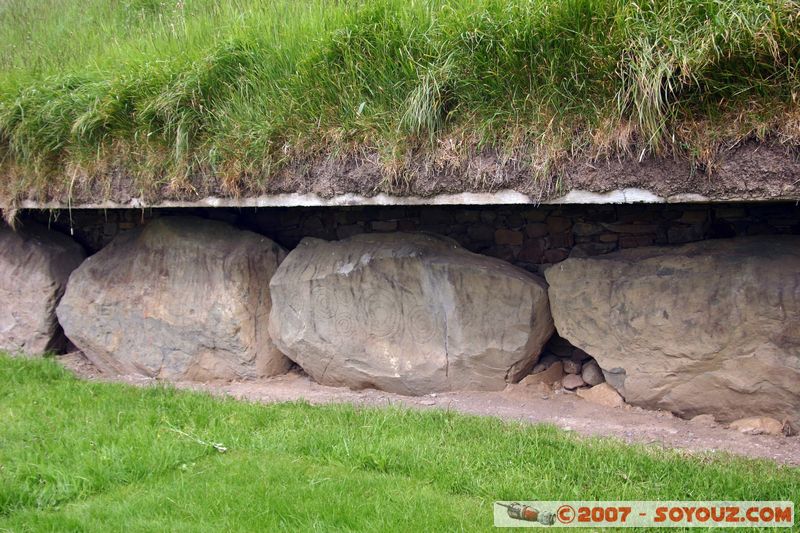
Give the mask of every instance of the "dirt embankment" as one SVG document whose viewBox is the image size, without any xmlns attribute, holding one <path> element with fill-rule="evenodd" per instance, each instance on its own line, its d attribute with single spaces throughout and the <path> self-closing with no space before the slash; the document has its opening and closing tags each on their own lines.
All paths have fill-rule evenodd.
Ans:
<svg viewBox="0 0 800 533">
<path fill-rule="evenodd" d="M 107 168 L 94 175 L 75 173 L 74 177 L 35 195 L 18 192 L 16 200 L 3 200 L 6 208 L 18 207 L 26 198 L 38 205 L 73 207 L 108 202 L 121 206 L 156 206 L 164 202 L 196 202 L 210 197 L 244 199 L 283 194 L 313 195 L 324 200 L 351 194 L 367 197 L 384 194 L 394 197 L 430 198 L 440 195 L 513 191 L 526 195 L 533 202 L 547 203 L 575 190 L 603 193 L 629 188 L 642 189 L 671 201 L 800 200 L 800 158 L 793 148 L 775 143 L 744 142 L 718 152 L 713 164 L 699 164 L 684 157 L 650 157 L 639 160 L 633 156 L 597 160 L 579 156 L 560 164 L 550 172 L 543 172 L 524 151 L 503 156 L 492 150 L 475 151 L 468 157 L 448 157 L 442 150 L 408 157 L 401 165 L 389 168 L 377 153 L 363 152 L 358 155 L 328 156 L 292 161 L 275 174 L 267 177 L 244 175 L 232 178 L 199 171 L 179 183 L 138 179 L 122 168 Z"/>
<path fill-rule="evenodd" d="M 687 194 L 701 195 L 714 200 L 741 199 L 772 199 L 800 197 L 800 158 L 789 148 L 772 144 L 745 143 L 721 152 L 713 168 L 699 166 L 684 158 L 647 158 L 641 161 L 631 157 L 594 161 L 578 159 L 567 162 L 557 174 L 547 179 L 535 179 L 536 171 L 523 159 L 503 158 L 492 152 L 481 153 L 461 163 L 437 164 L 421 159 L 411 162 L 400 178 L 387 181 L 382 168 L 375 158 L 366 157 L 343 160 L 324 159 L 307 165 L 289 166 L 269 186 L 269 193 L 313 193 L 326 198 L 348 193 L 371 195 L 381 192 L 401 196 L 419 196 L 424 197 L 465 192 L 495 192 L 501 190 L 513 190 L 543 201 L 559 197 L 572 190 L 604 193 L 625 188 L 641 188 L 663 197 Z"/>
</svg>

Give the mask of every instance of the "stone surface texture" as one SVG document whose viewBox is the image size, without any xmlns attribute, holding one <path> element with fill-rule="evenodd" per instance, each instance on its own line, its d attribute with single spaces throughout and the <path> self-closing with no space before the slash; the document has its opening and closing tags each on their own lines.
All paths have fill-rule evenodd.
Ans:
<svg viewBox="0 0 800 533">
<path fill-rule="evenodd" d="M 623 399 L 617 391 L 607 383 L 602 383 L 587 389 L 577 389 L 577 395 L 587 401 L 608 407 L 622 407 L 625 403 Z"/>
<path fill-rule="evenodd" d="M 544 280 L 505 262 L 466 251 L 450 239 L 427 234 L 392 233 L 355 236 L 343 241 L 331 242 L 310 238 L 304 240 L 287 257 L 270 283 L 273 305 L 269 329 L 278 347 L 320 383 L 358 388 L 370 387 L 412 395 L 451 390 L 500 390 L 529 372 L 553 330 Z"/>
<path fill-rule="evenodd" d="M 582 366 L 581 376 L 586 383 L 591 386 L 599 385 L 604 382 L 604 379 L 602 371 L 596 361 L 593 360 Z"/>
<path fill-rule="evenodd" d="M 563 378 L 562 383 L 563 387 L 567 389 L 572 390 L 576 389 L 585 385 L 585 383 L 580 375 L 572 374 L 568 374 Z"/>
<path fill-rule="evenodd" d="M 69 339 L 104 371 L 127 374 L 134 373 L 171 380 L 249 379 L 279 374 L 287 370 L 290 363 L 275 347 L 268 334 L 268 318 L 271 305 L 268 282 L 286 254 L 283 249 L 265 237 L 219 222 L 190 217 L 166 217 L 120 235 L 105 248 L 85 261 L 71 276 L 64 296 L 57 310 L 59 319 Z"/>
<path fill-rule="evenodd" d="M 770 417 L 750 417 L 737 420 L 730 423 L 729 427 L 742 433 L 754 435 L 767 434 L 777 436 L 784 435 L 788 436 L 790 431 L 788 423 L 784 423 Z"/>
<path fill-rule="evenodd" d="M 519 383 L 526 386 L 541 383 L 551 385 L 562 380 L 564 376 L 563 365 L 562 361 L 559 361 L 552 364 L 545 369 L 531 374 L 523 378 Z"/>
<path fill-rule="evenodd" d="M 595 258 L 569 259 L 546 270 L 553 316 L 559 334 L 594 357 L 602 367 L 610 384 L 617 388 L 628 403 L 656 409 L 667 409 L 687 418 L 708 412 L 724 423 L 747 416 L 787 417 L 796 425 L 800 418 L 800 236 L 765 237 L 716 240 L 675 247 L 657 247 L 628 250 Z"/>
<path fill-rule="evenodd" d="M 65 339 L 56 319 L 55 309 L 64 291 L 69 275 L 86 258 L 83 248 L 67 236 L 33 223 L 28 223 L 16 231 L 0 223 L 0 350 L 31 355 L 38 355 L 48 351 L 59 352 L 65 348 Z"/>
</svg>

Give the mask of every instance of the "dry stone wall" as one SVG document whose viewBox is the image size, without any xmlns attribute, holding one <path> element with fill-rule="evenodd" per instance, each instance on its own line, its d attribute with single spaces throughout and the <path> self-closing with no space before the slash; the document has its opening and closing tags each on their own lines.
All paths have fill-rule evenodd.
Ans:
<svg viewBox="0 0 800 533">
<path fill-rule="evenodd" d="M 450 237 L 469 251 L 502 259 L 533 272 L 542 272 L 540 265 L 560 262 L 568 257 L 588 257 L 641 246 L 684 244 L 701 240 L 753 235 L 800 234 L 800 209 L 793 203 L 751 203 L 718 205 L 676 204 L 529 206 L 393 206 L 236 209 L 230 208 L 203 209 L 87 210 L 30 212 L 23 215 L 52 226 L 62 232 L 74 234 L 74 238 L 93 253 L 105 246 L 120 232 L 146 224 L 151 219 L 165 216 L 188 214 L 224 221 L 264 235 L 291 251 L 304 237 L 337 240 L 364 233 L 411 232 L 422 231 Z"/>
</svg>

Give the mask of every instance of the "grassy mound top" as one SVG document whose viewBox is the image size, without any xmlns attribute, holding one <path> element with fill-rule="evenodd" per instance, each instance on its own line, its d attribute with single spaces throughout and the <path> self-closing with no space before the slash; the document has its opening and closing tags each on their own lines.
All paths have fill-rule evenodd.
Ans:
<svg viewBox="0 0 800 533">
<path fill-rule="evenodd" d="M 423 154 L 433 165 L 466 160 L 487 149 L 505 158 L 524 157 L 532 179 L 551 177 L 567 158 L 681 156 L 712 165 L 719 148 L 746 139 L 771 140 L 794 145 L 800 136 L 797 104 L 800 51 L 800 2 L 791 0 L 275 0 L 5 0 L 0 8 L 0 195 L 7 198 L 52 196 L 110 174 L 124 175 L 142 191 L 167 190 L 191 192 L 192 176 L 215 176 L 225 194 L 256 193 L 287 163 L 323 157 L 368 155 L 377 161 L 388 179 L 407 173 L 410 159 Z"/>
</svg>

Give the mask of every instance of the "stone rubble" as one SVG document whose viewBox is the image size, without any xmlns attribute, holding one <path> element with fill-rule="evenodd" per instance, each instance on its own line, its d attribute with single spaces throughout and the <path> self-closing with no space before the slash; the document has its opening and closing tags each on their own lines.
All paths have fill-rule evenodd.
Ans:
<svg viewBox="0 0 800 533">
<path fill-rule="evenodd" d="M 519 383 L 521 386 L 531 386 L 540 383 L 551 385 L 555 383 L 559 383 L 564 377 L 563 364 L 560 360 L 553 363 L 545 369 L 539 372 L 533 373 L 523 378 Z"/>
<path fill-rule="evenodd" d="M 602 371 L 596 361 L 592 360 L 582 366 L 581 376 L 586 383 L 591 386 L 599 385 L 605 381 Z"/>
<path fill-rule="evenodd" d="M 734 421 L 729 424 L 729 428 L 733 429 L 745 434 L 756 435 L 766 434 L 777 436 L 783 435 L 788 436 L 793 433 L 792 427 L 788 421 L 782 422 L 770 417 L 749 417 Z"/>
<path fill-rule="evenodd" d="M 565 389 L 572 390 L 577 389 L 586 385 L 580 375 L 574 374 L 567 374 L 562 380 L 562 385 Z"/>
<path fill-rule="evenodd" d="M 608 407 L 616 408 L 625 406 L 624 400 L 615 389 L 605 382 L 590 388 L 577 389 L 577 395 L 587 401 Z"/>
</svg>

